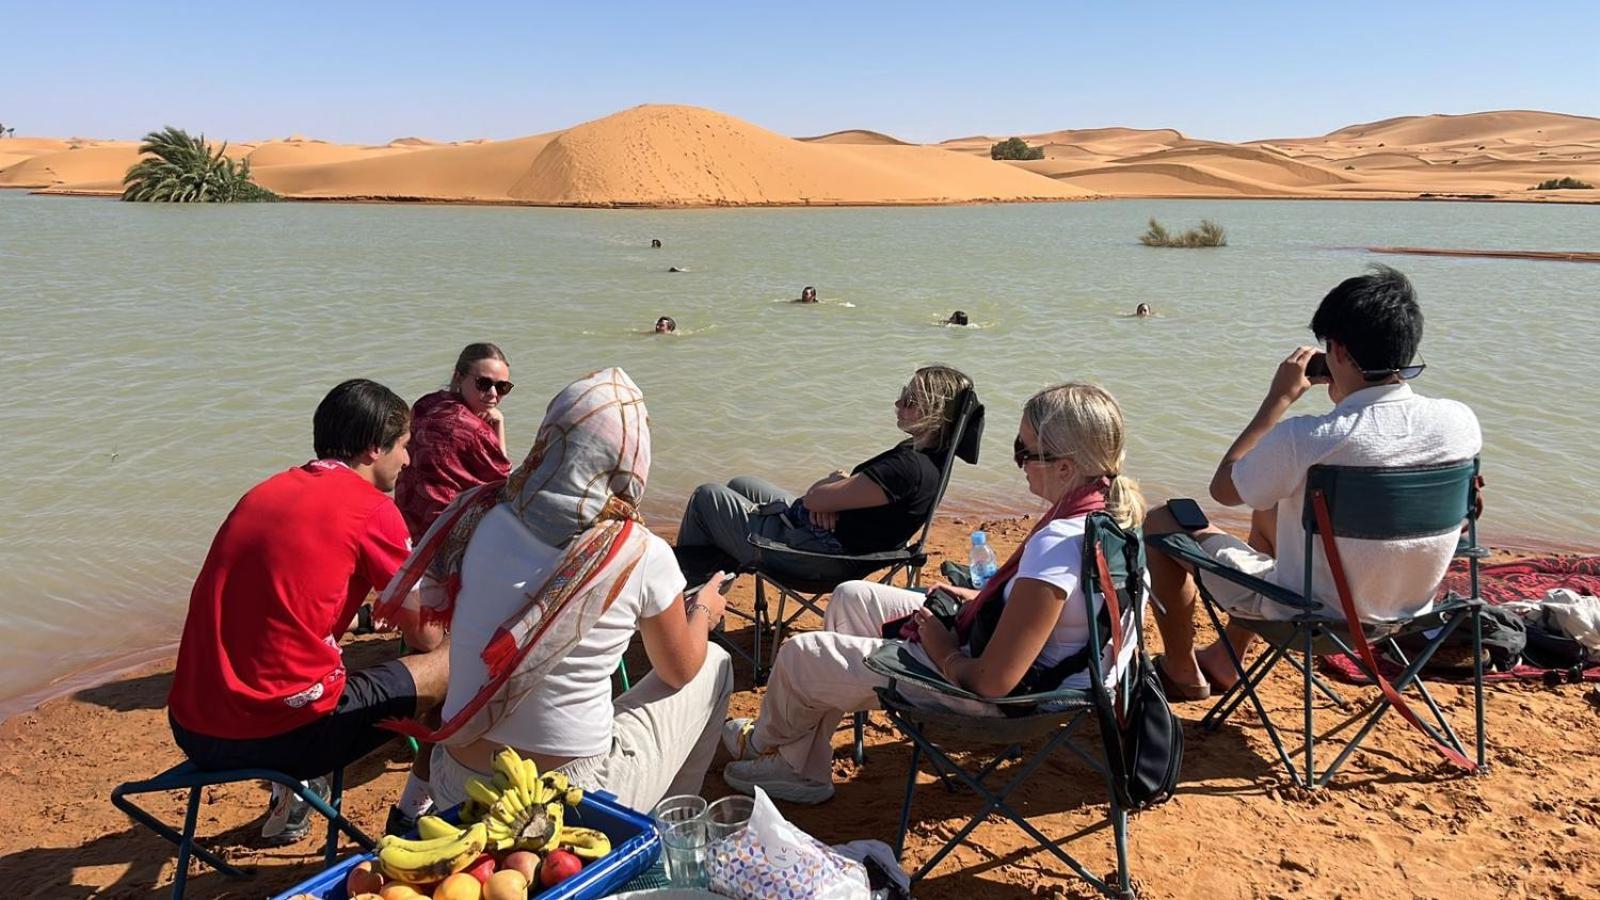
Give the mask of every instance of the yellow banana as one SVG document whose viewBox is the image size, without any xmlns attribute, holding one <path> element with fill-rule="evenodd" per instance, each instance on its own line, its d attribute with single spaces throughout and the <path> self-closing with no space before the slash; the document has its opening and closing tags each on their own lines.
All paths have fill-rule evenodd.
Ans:
<svg viewBox="0 0 1600 900">
<path fill-rule="evenodd" d="M 501 794 L 481 779 L 475 777 L 469 779 L 466 784 L 467 796 L 490 809 L 499 801 Z"/>
<path fill-rule="evenodd" d="M 564 826 L 560 834 L 558 845 L 562 848 L 569 850 L 585 861 L 591 861 L 599 859 L 610 853 L 612 849 L 610 839 L 604 832 L 591 828 L 576 826 Z"/>
<path fill-rule="evenodd" d="M 540 782 L 540 777 L 537 766 L 532 760 L 524 759 L 521 763 L 521 776 L 518 784 L 524 805 L 530 807 L 538 803 L 538 786 Z"/>
<path fill-rule="evenodd" d="M 383 835 L 377 841 L 375 846 L 379 851 L 390 846 L 403 846 L 413 851 L 425 852 L 450 844 L 458 835 L 442 835 L 429 838 L 411 839 L 393 835 Z"/>
<path fill-rule="evenodd" d="M 548 772 L 541 776 L 540 782 L 542 790 L 538 793 L 536 798 L 538 803 L 548 803 L 563 798 L 569 786 L 569 781 L 566 775 L 560 772 Z"/>
<path fill-rule="evenodd" d="M 583 790 L 575 785 L 567 789 L 565 793 L 565 802 L 568 806 L 575 807 L 580 804 L 583 796 Z"/>
<path fill-rule="evenodd" d="M 480 823 L 469 828 L 453 839 L 444 838 L 434 841 L 408 841 L 403 838 L 379 843 L 378 864 L 384 877 L 409 884 L 425 884 L 439 881 L 451 875 L 464 870 L 483 852 L 487 843 L 486 827 Z"/>
<path fill-rule="evenodd" d="M 452 824 L 437 816 L 429 815 L 420 817 L 417 821 L 417 827 L 421 839 L 426 840 L 460 836 L 465 830 L 463 827 Z"/>
<path fill-rule="evenodd" d="M 522 759 L 509 747 L 504 747 L 493 756 L 492 763 L 492 771 L 497 775 L 503 775 L 508 785 L 514 786 L 518 784 L 523 772 Z"/>
</svg>

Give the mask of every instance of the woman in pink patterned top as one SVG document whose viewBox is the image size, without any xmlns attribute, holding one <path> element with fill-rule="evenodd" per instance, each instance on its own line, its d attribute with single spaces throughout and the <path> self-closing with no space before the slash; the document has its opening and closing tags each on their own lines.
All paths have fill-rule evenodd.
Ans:
<svg viewBox="0 0 1600 900">
<path fill-rule="evenodd" d="M 498 403 L 512 388 L 508 364 L 502 351 L 492 343 L 473 343 L 464 348 L 458 358 L 449 387 L 418 399 L 412 410 L 411 462 L 398 479 L 394 495 L 414 542 L 419 539 L 448 504 L 464 489 L 509 476 L 510 463 L 505 451 L 505 423 Z"/>
</svg>

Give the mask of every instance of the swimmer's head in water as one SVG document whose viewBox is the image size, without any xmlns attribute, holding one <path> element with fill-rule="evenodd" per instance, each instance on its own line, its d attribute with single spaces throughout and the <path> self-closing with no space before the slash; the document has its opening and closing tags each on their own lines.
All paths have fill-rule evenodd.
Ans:
<svg viewBox="0 0 1600 900">
<path fill-rule="evenodd" d="M 662 248 L 662 242 L 658 239 L 651 239 L 651 248 Z"/>
<path fill-rule="evenodd" d="M 657 333 L 674 333 L 676 330 L 676 324 L 674 319 L 669 316 L 661 316 L 655 321 L 654 330 Z"/>
<path fill-rule="evenodd" d="M 960 326 L 967 326 L 969 322 L 968 316 L 964 311 L 956 310 L 951 315 L 945 324 Z"/>
<path fill-rule="evenodd" d="M 1139 317 L 1149 317 L 1153 315 L 1152 309 L 1148 303 L 1140 303 L 1136 308 L 1135 315 Z"/>
<path fill-rule="evenodd" d="M 811 286 L 807 286 L 803 288 L 799 301 L 803 303 L 813 303 L 818 302 L 815 288 Z"/>
</svg>

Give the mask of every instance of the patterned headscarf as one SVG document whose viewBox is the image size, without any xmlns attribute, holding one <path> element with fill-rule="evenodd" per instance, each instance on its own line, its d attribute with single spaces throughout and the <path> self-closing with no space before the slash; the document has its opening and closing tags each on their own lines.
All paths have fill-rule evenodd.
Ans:
<svg viewBox="0 0 1600 900">
<path fill-rule="evenodd" d="M 501 625 L 482 652 L 489 678 L 459 712 L 433 733 L 412 721 L 385 723 L 395 730 L 429 742 L 464 745 L 478 738 L 503 716 L 510 713 L 578 643 L 614 600 L 643 556 L 646 533 L 638 521 L 638 506 L 647 482 L 651 459 L 648 414 L 640 391 L 623 370 L 610 367 L 568 385 L 550 403 L 532 450 L 508 481 L 486 483 L 462 494 L 441 514 L 380 597 L 374 612 L 379 622 L 394 625 L 436 622 L 449 626 L 459 588 L 465 551 L 484 514 L 503 503 L 538 541 L 564 551 L 545 583 L 527 595 L 527 603 Z"/>
</svg>

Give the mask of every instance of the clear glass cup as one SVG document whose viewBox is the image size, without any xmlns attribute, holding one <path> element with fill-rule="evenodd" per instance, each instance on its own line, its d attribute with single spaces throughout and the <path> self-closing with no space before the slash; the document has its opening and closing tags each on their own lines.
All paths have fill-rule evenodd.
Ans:
<svg viewBox="0 0 1600 900">
<path fill-rule="evenodd" d="M 663 858 L 668 879 L 673 887 L 688 888 L 706 888 L 710 882 L 706 866 L 707 826 L 705 815 L 708 806 L 707 801 L 696 795 L 676 795 L 664 799 L 655 806 L 651 814 L 660 833 L 664 849 Z"/>
<path fill-rule="evenodd" d="M 704 815 L 707 827 L 708 841 L 712 843 L 735 836 L 745 829 L 753 811 L 754 799 L 748 796 L 734 795 L 717 800 L 709 805 Z"/>
</svg>

